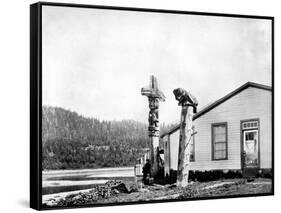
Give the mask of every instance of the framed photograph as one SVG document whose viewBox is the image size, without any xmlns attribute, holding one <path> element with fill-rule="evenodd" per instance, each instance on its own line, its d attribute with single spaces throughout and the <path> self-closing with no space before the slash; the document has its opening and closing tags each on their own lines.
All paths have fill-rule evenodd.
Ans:
<svg viewBox="0 0 281 213">
<path fill-rule="evenodd" d="M 274 18 L 269 16 L 228 14 L 133 8 L 40 2 L 30 6 L 30 180 L 30 207 L 38 210 L 49 209 L 86 207 L 226 198 L 273 195 L 274 191 Z"/>
</svg>

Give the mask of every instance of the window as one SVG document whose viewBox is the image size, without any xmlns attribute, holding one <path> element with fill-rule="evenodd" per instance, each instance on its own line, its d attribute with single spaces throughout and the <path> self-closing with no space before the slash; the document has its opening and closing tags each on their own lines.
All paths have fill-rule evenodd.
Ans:
<svg viewBox="0 0 281 213">
<path fill-rule="evenodd" d="M 248 122 L 243 122 L 242 127 L 243 131 L 245 129 L 251 129 L 258 128 L 258 121 L 246 121 Z"/>
<path fill-rule="evenodd" d="M 190 160 L 191 162 L 195 161 L 195 146 L 194 148 L 195 144 L 194 146 L 195 142 L 195 129 L 193 125 L 192 130 L 192 135 L 190 147 Z"/>
<path fill-rule="evenodd" d="M 221 123 L 217 124 L 212 124 L 212 159 L 215 160 L 226 160 L 228 156 L 227 155 L 227 123 Z"/>
</svg>

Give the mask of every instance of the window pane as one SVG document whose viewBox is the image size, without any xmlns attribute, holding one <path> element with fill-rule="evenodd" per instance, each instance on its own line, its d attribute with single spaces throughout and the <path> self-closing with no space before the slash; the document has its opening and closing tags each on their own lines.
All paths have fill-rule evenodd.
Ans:
<svg viewBox="0 0 281 213">
<path fill-rule="evenodd" d="M 191 160 L 194 153 L 194 149 L 193 142 L 190 146 L 190 156 Z"/>
<path fill-rule="evenodd" d="M 214 127 L 214 138 L 215 142 L 220 141 L 225 141 L 226 139 L 226 129 L 225 125 L 221 126 L 218 126 Z"/>
<path fill-rule="evenodd" d="M 215 129 L 214 133 L 217 134 L 225 134 L 226 130 L 225 125 L 220 125 L 222 126 L 216 126 Z"/>
<path fill-rule="evenodd" d="M 258 128 L 258 121 L 249 121 L 247 122 L 243 122 L 243 123 L 242 126 L 243 124 L 243 129 L 244 129 Z"/>
<path fill-rule="evenodd" d="M 225 150 L 226 148 L 226 143 L 224 142 L 222 143 L 215 143 L 214 146 L 215 151 L 218 150 Z"/>
<path fill-rule="evenodd" d="M 226 136 L 225 133 L 223 134 L 215 134 L 215 139 L 214 137 L 215 142 L 225 141 L 226 140 Z"/>
<path fill-rule="evenodd" d="M 226 156 L 227 150 L 227 143 L 226 126 L 225 124 L 221 124 L 223 125 L 215 126 L 213 128 L 213 152 L 214 159 L 224 159 L 228 156 Z"/>
<path fill-rule="evenodd" d="M 191 143 L 190 146 L 190 161 L 194 161 L 194 145 L 195 135 L 193 135 L 191 140 L 190 143 Z M 195 131 L 194 130 L 194 125 L 192 129 L 194 134 Z"/>
<path fill-rule="evenodd" d="M 214 157 L 216 159 L 222 159 L 226 158 L 226 150 L 219 150 L 221 151 L 216 151 Z"/>
<path fill-rule="evenodd" d="M 194 153 L 190 154 L 190 161 L 194 161 L 194 154 L 192 154 Z"/>
<path fill-rule="evenodd" d="M 254 140 L 254 134 L 255 133 L 251 132 L 247 135 L 249 136 L 248 140 Z"/>
<path fill-rule="evenodd" d="M 194 149 L 194 147 L 192 143 L 190 146 L 190 153 L 192 153 Z"/>
</svg>

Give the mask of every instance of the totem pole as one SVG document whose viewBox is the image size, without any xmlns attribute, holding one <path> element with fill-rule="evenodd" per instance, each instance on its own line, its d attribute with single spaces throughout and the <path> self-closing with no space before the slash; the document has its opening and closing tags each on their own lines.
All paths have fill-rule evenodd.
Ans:
<svg viewBox="0 0 281 213">
<path fill-rule="evenodd" d="M 159 147 L 159 133 L 160 129 L 159 122 L 159 101 L 165 101 L 165 97 L 163 93 L 158 89 L 158 86 L 156 77 L 152 76 L 150 76 L 150 82 L 149 87 L 141 89 L 141 94 L 148 97 L 149 105 L 149 110 L 150 108 L 148 119 L 149 124 L 148 129 L 149 136 L 150 140 L 150 159 L 152 167 L 152 175 L 154 176 L 157 174 L 159 167 L 158 151 Z"/>
<path fill-rule="evenodd" d="M 180 122 L 180 131 L 179 144 L 178 159 L 177 182 L 177 186 L 184 187 L 186 187 L 188 184 L 189 164 L 190 162 L 190 147 L 192 136 L 192 130 L 193 114 L 196 113 L 198 103 L 195 97 L 185 90 L 181 88 L 177 88 L 173 92 L 177 101 L 179 101 L 178 106 L 182 106 Z"/>
</svg>

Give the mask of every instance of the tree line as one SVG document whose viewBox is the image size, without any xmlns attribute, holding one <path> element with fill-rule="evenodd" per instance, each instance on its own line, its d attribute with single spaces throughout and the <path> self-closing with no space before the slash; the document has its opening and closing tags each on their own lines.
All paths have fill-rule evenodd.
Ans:
<svg viewBox="0 0 281 213">
<path fill-rule="evenodd" d="M 149 147 L 149 140 L 147 130 L 147 124 L 132 120 L 112 121 L 104 121 L 94 118 L 88 118 L 71 111 L 59 107 L 43 106 L 42 111 L 42 157 L 43 169 L 64 169 L 87 168 L 112 167 L 125 166 L 131 166 L 135 165 L 137 160 L 143 153 L 145 148 Z M 162 130 L 164 131 L 170 126 L 162 125 Z"/>
</svg>

